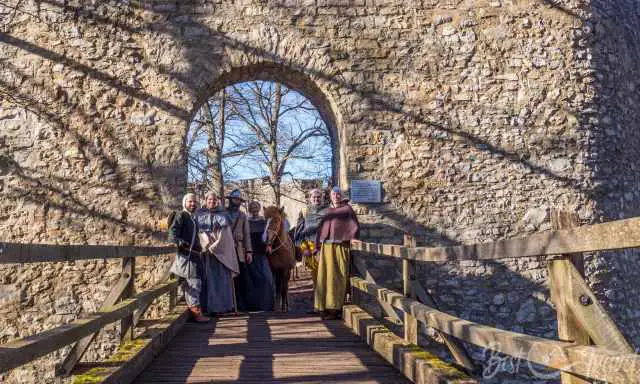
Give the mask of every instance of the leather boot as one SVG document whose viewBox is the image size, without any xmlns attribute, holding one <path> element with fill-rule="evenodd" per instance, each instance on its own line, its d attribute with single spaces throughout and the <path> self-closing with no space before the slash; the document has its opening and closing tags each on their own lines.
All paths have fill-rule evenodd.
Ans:
<svg viewBox="0 0 640 384">
<path fill-rule="evenodd" d="M 190 306 L 189 309 L 191 314 L 191 318 L 193 322 L 200 323 L 205 323 L 211 320 L 210 319 L 210 318 L 203 315 L 200 306 Z"/>
</svg>

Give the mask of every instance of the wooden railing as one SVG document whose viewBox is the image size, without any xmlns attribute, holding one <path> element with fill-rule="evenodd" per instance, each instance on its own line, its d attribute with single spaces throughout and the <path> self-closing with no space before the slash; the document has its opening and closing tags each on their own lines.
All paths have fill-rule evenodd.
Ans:
<svg viewBox="0 0 640 384">
<path fill-rule="evenodd" d="M 399 293 L 376 284 L 369 278 L 351 277 L 352 295 L 356 304 L 360 293 L 374 296 L 389 318 L 399 320 L 396 309 L 405 315 L 399 322 L 403 324 L 405 340 L 418 345 L 419 322 L 434 329 L 443 339 L 457 363 L 473 372 L 475 368 L 461 341 L 489 350 L 510 356 L 519 361 L 527 361 L 561 371 L 562 383 L 587 383 L 598 380 L 614 383 L 640 383 L 640 357 L 627 341 L 588 286 L 581 274 L 580 258 L 583 252 L 605 251 L 640 247 L 640 217 L 601 224 L 551 231 L 526 237 L 481 244 L 436 248 L 416 247 L 412 238 L 406 234 L 404 246 L 352 241 L 353 258 L 364 257 L 369 254 L 401 259 L 403 264 L 403 292 Z M 559 341 L 502 330 L 456 317 L 439 310 L 436 302 L 415 277 L 415 262 L 422 262 L 469 260 L 489 260 L 530 257 L 535 256 L 555 256 L 549 258 L 551 296 L 557 312 Z M 359 273 L 369 276 L 366 270 Z"/>
<path fill-rule="evenodd" d="M 0 242 L 0 265 L 20 263 L 62 262 L 69 261 L 97 259 L 121 259 L 121 271 L 120 276 L 98 311 L 69 323 L 35 335 L 29 336 L 0 345 L 0 373 L 13 369 L 70 344 L 76 343 L 64 360 L 57 367 L 57 375 L 68 376 L 80 360 L 100 330 L 109 324 L 121 321 L 120 342 L 124 343 L 133 339 L 134 328 L 145 312 L 156 298 L 168 293 L 170 297 L 169 307 L 175 307 L 178 283 L 174 280 L 169 280 L 169 274 L 167 270 L 159 284 L 149 290 L 134 295 L 135 269 L 135 256 L 161 256 L 175 253 L 175 247 L 96 246 L 52 245 L 37 245 Z"/>
</svg>

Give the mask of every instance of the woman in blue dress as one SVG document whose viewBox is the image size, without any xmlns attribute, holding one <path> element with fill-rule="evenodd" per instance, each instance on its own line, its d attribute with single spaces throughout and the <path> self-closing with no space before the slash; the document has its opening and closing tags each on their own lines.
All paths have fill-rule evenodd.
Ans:
<svg viewBox="0 0 640 384">
<path fill-rule="evenodd" d="M 195 216 L 200 232 L 207 236 L 210 244 L 204 258 L 204 269 L 203 288 L 201 296 L 201 302 L 206 312 L 212 315 L 233 311 L 235 308 L 233 286 L 233 277 L 238 274 L 238 265 L 230 230 L 230 218 L 222 207 L 216 194 L 211 192 L 205 196 L 206 206 L 195 211 Z M 225 237 L 228 237 L 227 242 L 230 247 L 219 246 L 225 242 Z"/>
</svg>

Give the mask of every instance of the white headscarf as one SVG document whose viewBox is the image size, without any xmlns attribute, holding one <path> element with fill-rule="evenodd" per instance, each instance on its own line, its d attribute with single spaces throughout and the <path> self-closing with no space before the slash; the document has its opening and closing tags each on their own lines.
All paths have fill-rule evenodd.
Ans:
<svg viewBox="0 0 640 384">
<path fill-rule="evenodd" d="M 217 200 L 218 198 L 218 196 L 216 192 L 211 191 L 207 193 L 206 193 L 204 197 L 205 201 L 205 204 L 208 198 L 211 197 Z"/>
<path fill-rule="evenodd" d="M 195 199 L 196 197 L 194 193 L 189 193 L 185 194 L 182 200 L 182 204 L 183 210 L 189 213 L 192 213 L 187 209 L 186 204 L 187 200 L 191 198 Z"/>
</svg>

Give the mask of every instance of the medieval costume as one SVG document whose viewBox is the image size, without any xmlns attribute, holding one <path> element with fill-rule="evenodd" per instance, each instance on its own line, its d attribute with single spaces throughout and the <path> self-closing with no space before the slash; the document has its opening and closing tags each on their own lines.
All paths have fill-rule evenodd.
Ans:
<svg viewBox="0 0 640 384">
<path fill-rule="evenodd" d="M 208 319 L 202 315 L 200 299 L 200 295 L 202 288 L 202 264 L 200 256 L 201 249 L 198 237 L 198 226 L 193 217 L 192 212 L 187 205 L 189 201 L 194 201 L 196 197 L 192 194 L 186 194 L 183 199 L 183 210 L 177 213 L 174 218 L 168 231 L 169 241 L 175 243 L 178 248 L 176 256 L 170 270 L 171 273 L 183 279 L 183 289 L 186 302 L 194 318 L 198 322 L 207 321 Z"/>
<path fill-rule="evenodd" d="M 235 189 L 228 197 L 229 203 L 227 211 L 231 222 L 231 229 L 233 236 L 236 253 L 239 261 L 239 274 L 235 279 L 236 301 L 238 310 L 246 311 L 248 308 L 249 296 L 254 293 L 249 291 L 251 287 L 246 285 L 247 277 L 247 271 L 246 264 L 252 261 L 253 255 L 249 222 L 246 214 L 240 210 L 241 203 L 244 201 L 239 190 Z"/>
<path fill-rule="evenodd" d="M 350 241 L 358 237 L 359 233 L 359 223 L 356 215 L 351 206 L 344 200 L 326 210 L 326 214 L 323 219 L 317 232 L 316 241 L 316 249 L 319 249 L 319 260 L 317 280 L 315 292 L 315 306 L 316 310 L 323 313 L 323 318 L 336 318 L 343 306 L 347 290 L 350 271 Z"/>
<path fill-rule="evenodd" d="M 213 209 L 201 208 L 196 211 L 195 217 L 201 232 L 201 238 L 205 239 L 204 270 L 204 289 L 202 290 L 201 301 L 204 310 L 209 313 L 224 313 L 234 310 L 233 279 L 239 272 L 238 262 L 234 247 L 233 236 L 230 229 L 230 219 L 222 207 L 218 207 Z"/>
<path fill-rule="evenodd" d="M 245 310 L 254 311 L 272 311 L 274 308 L 274 284 L 273 277 L 266 252 L 265 233 L 267 225 L 267 221 L 261 216 L 249 217 L 250 236 L 253 253 L 253 261 L 249 264 L 243 263 L 244 272 L 238 278 L 238 287 L 239 297 L 242 297 L 242 306 L 239 302 L 240 307 L 245 306 Z"/>
</svg>

